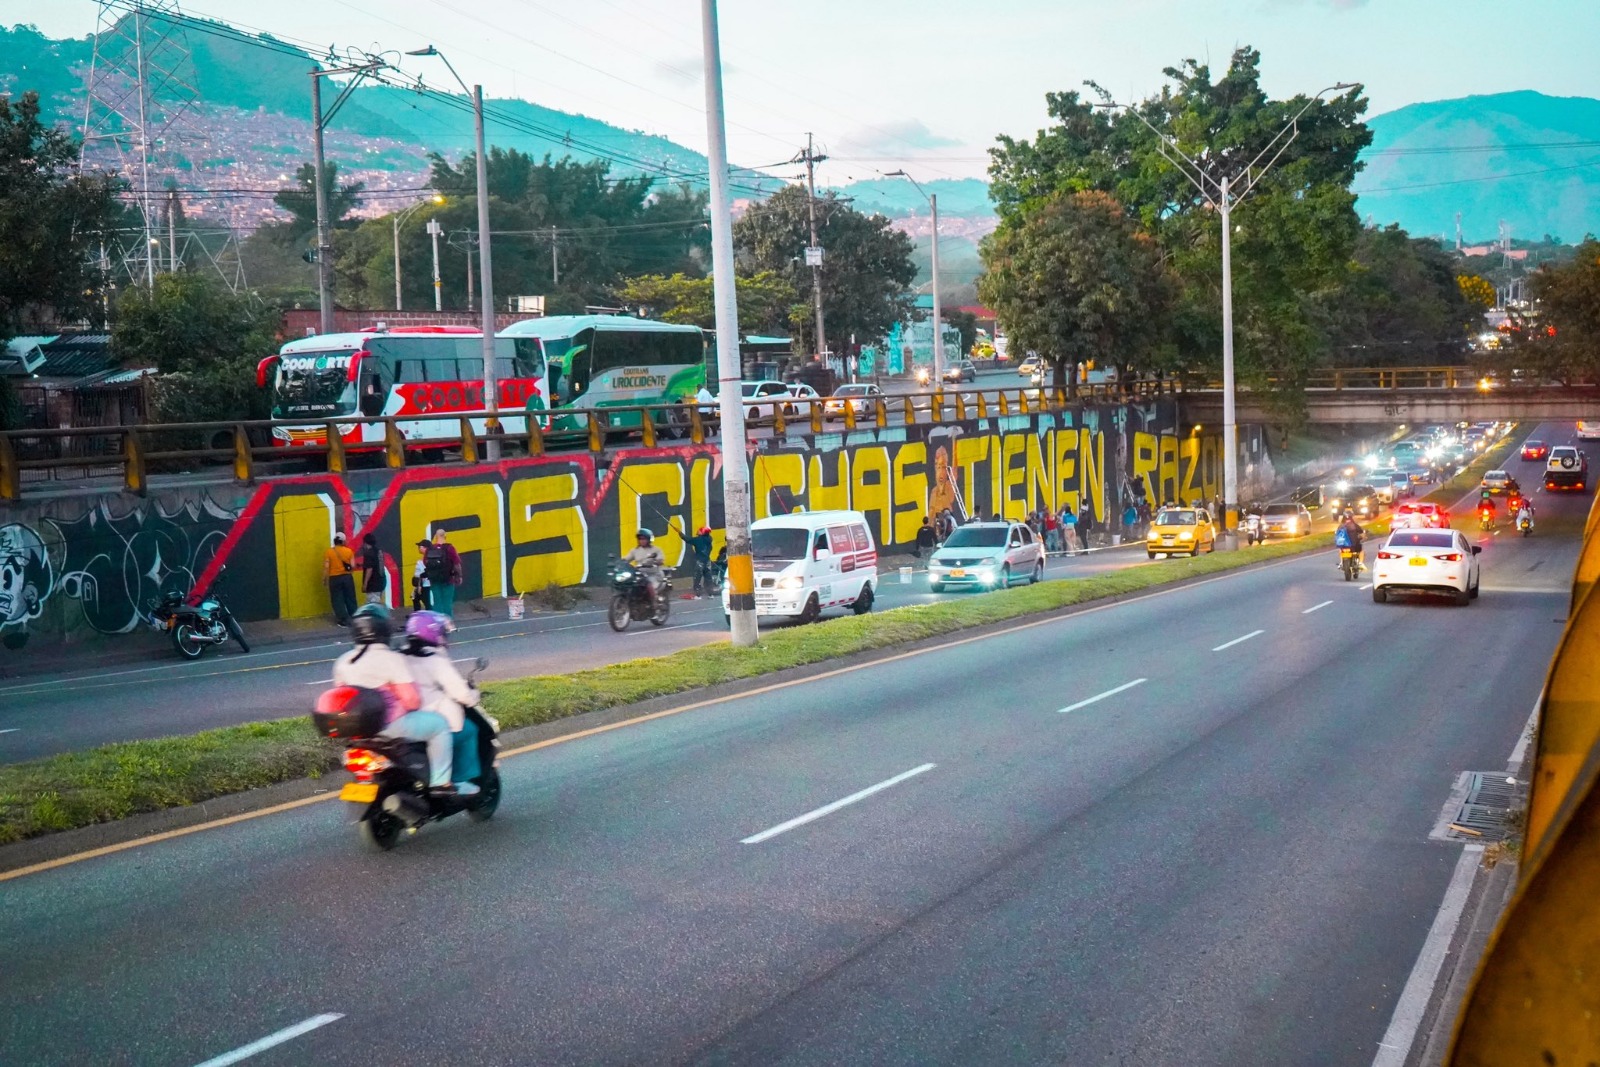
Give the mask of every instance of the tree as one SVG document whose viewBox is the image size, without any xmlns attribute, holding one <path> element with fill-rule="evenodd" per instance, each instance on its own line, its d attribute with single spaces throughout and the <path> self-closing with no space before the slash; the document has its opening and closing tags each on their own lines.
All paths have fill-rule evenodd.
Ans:
<svg viewBox="0 0 1600 1067">
<path fill-rule="evenodd" d="M 41 123 L 38 95 L 30 91 L 17 98 L 0 94 L 0 236 L 0 341 L 12 335 L 26 319 L 63 320 L 85 316 L 100 302 L 104 283 L 90 254 L 101 234 L 112 228 L 120 210 L 116 197 L 123 185 L 114 178 L 79 174 L 77 144 L 66 134 Z"/>
<path fill-rule="evenodd" d="M 158 369 L 157 421 L 207 421 L 266 416 L 265 397 L 255 388 L 254 373 L 257 361 L 276 350 L 275 316 L 254 304 L 248 297 L 234 295 L 219 280 L 202 271 L 158 275 L 152 288 L 137 287 L 126 290 L 117 305 L 111 344 L 124 364 Z"/>
<path fill-rule="evenodd" d="M 972 352 L 977 340 L 977 319 L 974 313 L 961 310 L 947 310 L 941 309 L 946 323 L 956 328 L 960 334 L 960 356 L 966 356 Z"/>
<path fill-rule="evenodd" d="M 316 230 L 316 188 L 315 167 L 313 163 L 303 163 L 296 172 L 293 186 L 274 194 L 274 204 L 291 214 L 288 221 L 274 224 L 274 235 L 285 243 L 294 244 L 314 235 Z M 360 203 L 366 185 L 359 181 L 339 184 L 337 163 L 326 161 L 324 168 L 324 185 L 327 195 L 330 229 L 350 228 L 358 224 L 358 220 L 351 219 L 350 214 Z"/>
<path fill-rule="evenodd" d="M 1520 334 L 1522 342 L 1511 349 L 1517 365 L 1552 380 L 1593 382 L 1600 378 L 1600 242 L 1591 237 L 1577 247 L 1575 256 L 1561 265 L 1547 265 L 1532 276 L 1529 288 L 1537 310 L 1537 315 Z"/>
<path fill-rule="evenodd" d="M 1121 379 L 1136 365 L 1147 366 L 1169 335 L 1175 289 L 1156 242 L 1140 228 L 1116 200 L 1102 191 L 1055 194 L 1006 219 L 983 245 L 986 273 L 979 281 L 980 295 L 1006 325 L 1012 349 L 1034 351 L 1054 367 L 1054 385 L 1075 393 L 1077 364 L 1100 360 L 1117 366 Z"/>
<path fill-rule="evenodd" d="M 991 154 L 991 194 L 1004 221 L 1057 194 L 1093 190 L 1109 193 L 1156 239 L 1181 287 L 1172 335 L 1183 367 L 1211 371 L 1220 365 L 1221 337 L 1220 219 L 1182 172 L 1163 156 L 1161 139 L 1140 118 L 1176 139 L 1176 148 L 1201 161 L 1215 176 L 1239 174 L 1266 149 L 1274 136 L 1309 103 L 1297 122 L 1298 134 L 1234 212 L 1234 297 L 1239 371 L 1246 377 L 1296 380 L 1331 351 L 1328 330 L 1350 270 L 1360 228 L 1349 189 L 1370 134 L 1360 119 L 1367 105 L 1357 89 L 1315 103 L 1302 96 L 1273 101 L 1260 89 L 1260 53 L 1240 47 L 1220 79 L 1213 81 L 1208 67 L 1191 59 L 1164 72 L 1170 82 L 1159 94 L 1131 104 L 1134 112 L 1101 110 L 1075 92 L 1047 94 L 1047 108 L 1054 123 L 1030 142 L 1002 136 Z"/>
<path fill-rule="evenodd" d="M 1462 299 L 1468 304 L 1477 308 L 1480 312 L 1492 309 L 1496 303 L 1497 297 L 1494 285 L 1480 275 L 1474 274 L 1463 274 L 1456 277 L 1457 286 Z"/>
<path fill-rule="evenodd" d="M 864 345 L 885 337 L 893 323 L 909 318 L 911 303 L 907 290 L 916 275 L 912 257 L 913 242 L 881 216 L 860 214 L 831 191 L 817 198 L 819 240 L 826 253 L 821 275 L 825 328 L 835 349 L 840 351 L 851 335 Z M 812 273 L 804 262 L 804 249 L 809 245 L 808 200 L 806 189 L 789 185 L 764 202 L 753 206 L 734 225 L 734 243 L 743 269 L 749 272 L 768 271 L 788 278 L 804 303 L 812 302 Z M 796 324 L 799 351 L 816 351 L 814 321 L 807 315 Z"/>
<path fill-rule="evenodd" d="M 646 311 L 650 317 L 669 322 L 695 325 L 708 329 L 715 329 L 714 283 L 712 277 L 694 278 L 680 273 L 671 275 L 646 275 L 626 279 L 615 291 L 615 297 L 629 306 L 636 306 Z M 786 277 L 765 270 L 753 276 L 735 278 L 740 335 L 786 333 L 809 314 L 809 308 L 800 301 L 793 285 Z"/>
<path fill-rule="evenodd" d="M 1328 331 L 1333 347 L 1332 362 L 1344 365 L 1430 364 L 1457 359 L 1464 352 L 1469 335 L 1482 328 L 1482 309 L 1469 305 L 1456 278 L 1454 258 L 1433 239 L 1413 238 L 1395 225 L 1380 229 L 1363 229 L 1357 237 L 1352 273 L 1331 308 Z"/>
</svg>

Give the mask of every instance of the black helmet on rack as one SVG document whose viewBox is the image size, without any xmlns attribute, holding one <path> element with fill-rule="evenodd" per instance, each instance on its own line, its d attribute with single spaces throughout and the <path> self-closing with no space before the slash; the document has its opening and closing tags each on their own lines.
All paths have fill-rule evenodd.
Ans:
<svg viewBox="0 0 1600 1067">
<path fill-rule="evenodd" d="M 392 627 L 388 611 L 383 606 L 376 604 L 367 604 L 358 609 L 351 617 L 349 626 L 354 643 L 358 645 L 389 644 L 392 632 Z"/>
</svg>

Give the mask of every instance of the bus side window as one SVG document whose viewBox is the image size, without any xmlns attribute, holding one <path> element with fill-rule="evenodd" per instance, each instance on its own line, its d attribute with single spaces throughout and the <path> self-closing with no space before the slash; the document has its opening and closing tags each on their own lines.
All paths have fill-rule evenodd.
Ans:
<svg viewBox="0 0 1600 1067">
<path fill-rule="evenodd" d="M 591 350 L 587 347 L 580 350 L 573 350 L 569 355 L 569 371 L 567 385 L 567 390 L 570 395 L 564 395 L 564 399 L 569 403 L 577 400 L 586 392 L 590 384 Z"/>
</svg>

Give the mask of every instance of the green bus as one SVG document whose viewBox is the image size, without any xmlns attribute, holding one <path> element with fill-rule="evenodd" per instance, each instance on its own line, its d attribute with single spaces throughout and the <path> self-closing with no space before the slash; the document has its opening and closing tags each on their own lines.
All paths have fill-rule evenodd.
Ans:
<svg viewBox="0 0 1600 1067">
<path fill-rule="evenodd" d="M 561 408 L 597 408 L 693 400 L 706 381 L 707 342 L 702 328 L 619 315 L 546 316 L 517 322 L 499 333 L 502 338 L 537 338 L 543 347 L 548 369 L 548 394 L 553 411 L 546 432 L 559 433 L 586 432 L 587 426 L 583 419 L 558 414 Z M 619 413 L 611 418 L 608 430 L 640 429 L 639 413 Z M 529 401 L 530 410 L 544 401 L 536 396 Z"/>
</svg>

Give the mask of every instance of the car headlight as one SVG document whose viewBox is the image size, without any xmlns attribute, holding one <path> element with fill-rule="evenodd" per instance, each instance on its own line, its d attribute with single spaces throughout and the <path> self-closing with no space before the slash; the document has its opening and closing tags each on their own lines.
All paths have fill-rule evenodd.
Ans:
<svg viewBox="0 0 1600 1067">
<path fill-rule="evenodd" d="M 1179 540 L 1189 541 L 1193 539 L 1193 532 L 1189 530 L 1185 530 L 1179 533 Z"/>
<path fill-rule="evenodd" d="M 1286 527 L 1289 532 L 1294 532 L 1298 530 L 1298 518 L 1291 518 L 1287 520 Z"/>
<path fill-rule="evenodd" d="M 802 588 L 803 584 L 803 579 L 799 576 L 788 576 L 779 580 L 777 584 L 777 588 L 793 590 Z"/>
</svg>

